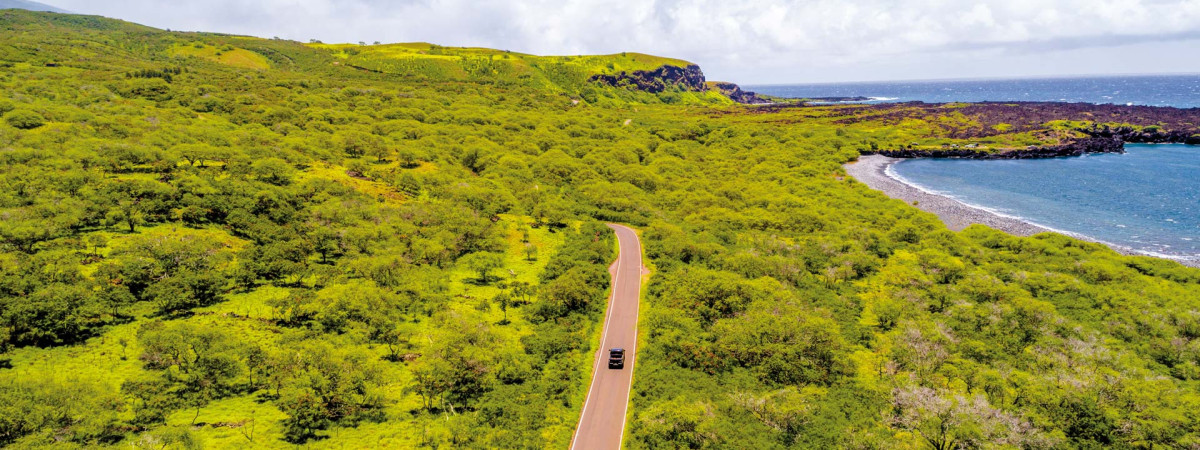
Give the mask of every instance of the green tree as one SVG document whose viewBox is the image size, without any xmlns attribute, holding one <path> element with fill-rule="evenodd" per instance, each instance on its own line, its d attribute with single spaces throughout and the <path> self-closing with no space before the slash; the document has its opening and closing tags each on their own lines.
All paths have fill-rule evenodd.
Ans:
<svg viewBox="0 0 1200 450">
<path fill-rule="evenodd" d="M 483 284 L 489 283 L 493 281 L 492 271 L 503 268 L 503 258 L 500 254 L 488 252 L 476 252 L 461 257 L 458 262 L 461 267 L 476 273 L 476 282 Z"/>
<path fill-rule="evenodd" d="M 56 283 L 39 288 L 27 297 L 12 297 L 0 298 L 0 321 L 7 337 L 5 343 L 18 346 L 33 345 L 46 346 L 70 343 L 83 339 L 91 334 L 92 316 L 98 308 L 92 296 L 79 285 L 72 285 Z"/>
<path fill-rule="evenodd" d="M 137 226 L 146 223 L 146 218 L 142 206 L 136 201 L 122 201 L 116 207 L 108 211 L 105 220 L 108 225 L 114 225 L 121 224 L 125 225 L 130 233 L 135 232 Z"/>
<path fill-rule="evenodd" d="M 597 297 L 597 292 L 590 281 L 590 277 L 582 268 L 573 268 L 561 276 L 541 286 L 538 290 L 539 302 L 534 310 L 535 314 L 545 320 L 561 317 L 577 312 L 586 312 L 593 304 Z"/>
<path fill-rule="evenodd" d="M 335 140 L 346 155 L 352 158 L 357 158 L 367 155 L 383 155 L 387 152 L 381 137 L 360 131 L 354 130 L 348 130 L 346 131 L 339 131 L 335 136 Z"/>
<path fill-rule="evenodd" d="M 278 186 L 285 186 L 290 185 L 296 171 L 292 166 L 282 159 L 274 158 L 268 158 L 253 162 L 251 172 L 261 181 Z"/>
<path fill-rule="evenodd" d="M 325 429 L 330 422 L 321 400 L 306 392 L 284 402 L 281 406 L 281 410 L 289 416 L 283 420 L 286 439 L 293 443 L 302 443 L 316 436 L 316 431 Z"/>
<path fill-rule="evenodd" d="M 506 292 L 502 292 L 493 297 L 493 302 L 499 305 L 501 309 L 503 314 L 503 318 L 501 323 L 506 325 L 510 323 L 508 319 L 507 313 L 510 306 L 512 302 L 512 297 Z"/>
<path fill-rule="evenodd" d="M 157 304 L 159 313 L 168 314 L 211 304 L 220 301 L 226 285 L 226 279 L 222 274 L 210 271 L 204 271 L 198 272 L 186 271 L 156 282 L 146 290 L 147 296 Z"/>
</svg>

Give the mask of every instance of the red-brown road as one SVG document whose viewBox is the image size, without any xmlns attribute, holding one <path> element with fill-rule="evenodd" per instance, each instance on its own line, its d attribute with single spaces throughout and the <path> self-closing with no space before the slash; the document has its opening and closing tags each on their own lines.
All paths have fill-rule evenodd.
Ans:
<svg viewBox="0 0 1200 450">
<path fill-rule="evenodd" d="M 638 313 L 642 268 L 642 251 L 639 239 L 634 230 L 623 226 L 610 224 L 619 241 L 619 256 L 611 269 L 613 282 L 601 343 L 596 355 L 591 384 L 571 446 L 572 450 L 599 449 L 617 449 L 621 447 L 636 355 Z M 609 369 L 607 364 L 608 352 L 610 348 L 624 348 L 626 352 L 626 362 L 623 369 Z"/>
</svg>

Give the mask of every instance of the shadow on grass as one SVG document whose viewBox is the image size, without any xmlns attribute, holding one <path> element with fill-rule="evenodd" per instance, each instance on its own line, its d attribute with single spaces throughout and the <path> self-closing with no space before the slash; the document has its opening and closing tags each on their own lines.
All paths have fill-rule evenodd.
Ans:
<svg viewBox="0 0 1200 450">
<path fill-rule="evenodd" d="M 313 442 L 317 442 L 329 439 L 328 435 L 319 434 L 315 432 L 310 432 L 304 435 L 293 437 L 288 437 L 284 439 L 286 442 L 297 445 L 301 445 Z"/>
<path fill-rule="evenodd" d="M 502 277 L 494 276 L 489 276 L 485 278 L 468 278 L 463 280 L 464 283 L 475 286 L 486 286 L 491 285 L 503 279 Z"/>
</svg>

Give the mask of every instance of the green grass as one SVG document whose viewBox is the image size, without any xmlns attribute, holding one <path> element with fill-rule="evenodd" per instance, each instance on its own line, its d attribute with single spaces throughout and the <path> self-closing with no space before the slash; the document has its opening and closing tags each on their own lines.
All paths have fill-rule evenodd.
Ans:
<svg viewBox="0 0 1200 450">
<path fill-rule="evenodd" d="M 169 51 L 170 56 L 183 58 L 190 57 L 200 58 L 239 68 L 257 70 L 266 70 L 270 68 L 270 62 L 263 56 L 254 52 L 239 48 L 223 49 L 218 47 L 201 44 L 187 45 L 179 44 L 172 47 Z"/>
<path fill-rule="evenodd" d="M 199 410 L 199 414 L 193 409 L 182 409 L 167 417 L 166 424 L 150 431 L 151 434 L 175 427 L 189 429 L 207 448 L 244 448 L 250 446 L 257 448 L 287 448 L 294 447 L 277 438 L 285 432 L 279 422 L 288 417 L 272 403 L 260 401 L 254 396 L 243 396 L 213 401 Z"/>
<path fill-rule="evenodd" d="M 270 285 L 264 285 L 250 292 L 229 294 L 225 302 L 199 309 L 196 311 L 218 315 L 236 315 L 252 319 L 270 320 L 274 319 L 273 307 L 269 305 L 269 301 L 287 297 L 289 289 Z"/>
<path fill-rule="evenodd" d="M 14 368 L 6 370 L 6 377 L 35 380 L 50 380 L 66 384 L 77 383 L 99 383 L 118 391 L 122 382 L 145 373 L 138 358 L 142 351 L 136 337 L 141 321 L 109 327 L 104 334 L 92 338 L 80 345 L 45 349 L 30 347 L 11 350 L 6 356 Z"/>
<path fill-rule="evenodd" d="M 525 282 L 534 285 L 538 284 L 538 277 L 555 250 L 564 243 L 560 233 L 553 232 L 546 228 L 532 228 L 533 220 L 524 216 L 502 215 L 502 222 L 506 228 L 506 248 L 503 268 L 494 272 L 493 276 L 499 275 L 505 282 Z M 505 317 L 499 306 L 490 300 L 502 291 L 494 284 L 482 285 L 476 283 L 477 274 L 464 268 L 456 268 L 448 273 L 451 279 L 450 293 L 460 300 L 453 307 L 473 310 L 483 302 L 488 302 L 490 306 L 483 312 L 491 323 L 500 323 Z M 528 322 L 520 319 L 522 312 L 520 308 L 509 307 L 508 319 L 514 323 L 498 328 L 509 332 L 503 333 L 506 338 L 516 338 L 529 333 Z M 529 227 L 529 244 L 538 248 L 537 258 L 531 261 L 526 259 L 523 249 L 521 226 Z"/>
</svg>

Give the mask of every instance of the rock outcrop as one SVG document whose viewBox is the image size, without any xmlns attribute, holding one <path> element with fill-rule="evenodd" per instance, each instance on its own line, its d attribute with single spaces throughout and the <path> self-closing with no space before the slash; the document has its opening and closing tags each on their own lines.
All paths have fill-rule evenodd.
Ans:
<svg viewBox="0 0 1200 450">
<path fill-rule="evenodd" d="M 594 75 L 588 80 L 613 87 L 625 87 L 655 94 L 661 93 L 672 87 L 677 87 L 685 91 L 698 92 L 704 92 L 709 90 L 711 86 L 735 102 L 748 104 L 761 103 L 767 103 L 752 92 L 744 91 L 736 84 L 724 82 L 707 83 L 704 75 L 699 66 L 691 65 L 684 67 L 665 65 L 651 71 L 642 70 L 630 72 L 621 72 L 609 75 L 603 74 Z"/>
<path fill-rule="evenodd" d="M 983 159 L 1031 159 L 1076 156 L 1091 153 L 1124 153 L 1124 143 L 1121 139 L 1113 138 L 1084 138 L 1063 145 L 1039 147 L 1032 147 L 1022 150 L 1016 150 L 994 153 L 983 152 L 969 149 L 933 150 L 916 150 L 912 149 L 886 150 L 874 152 L 864 152 L 864 154 L 877 154 L 890 157 L 901 158 L 914 158 L 921 157 L 944 158 Z"/>
<path fill-rule="evenodd" d="M 1180 143 L 1192 145 L 1200 145 L 1200 134 L 1196 134 L 1198 130 L 1194 129 L 1186 129 L 1166 130 L 1158 126 L 1145 127 L 1139 130 L 1128 126 L 1111 127 L 1107 125 L 1099 126 L 1094 125 L 1091 127 L 1078 130 L 1095 138 L 1108 138 L 1119 139 L 1125 142 L 1132 143 Z"/>
<path fill-rule="evenodd" d="M 710 85 L 732 100 L 738 103 L 749 104 L 762 104 L 769 103 L 768 101 L 758 97 L 756 93 L 742 90 L 737 84 L 726 82 L 712 82 Z"/>
<path fill-rule="evenodd" d="M 704 74 L 698 65 L 690 65 L 683 67 L 664 65 L 652 71 L 644 71 L 622 72 L 612 75 L 595 75 L 590 78 L 591 81 L 615 87 L 630 87 L 643 91 L 656 94 L 660 93 L 672 86 L 677 86 L 690 91 L 707 91 Z"/>
</svg>

